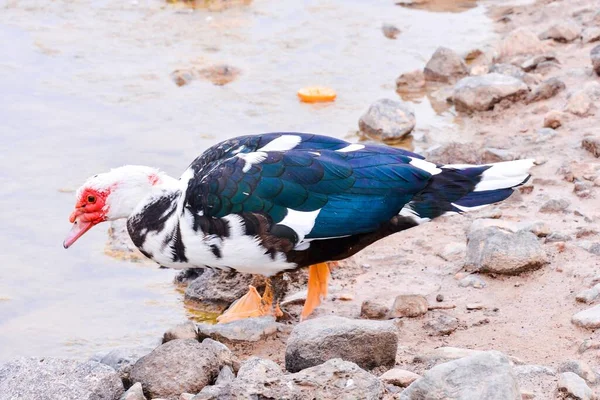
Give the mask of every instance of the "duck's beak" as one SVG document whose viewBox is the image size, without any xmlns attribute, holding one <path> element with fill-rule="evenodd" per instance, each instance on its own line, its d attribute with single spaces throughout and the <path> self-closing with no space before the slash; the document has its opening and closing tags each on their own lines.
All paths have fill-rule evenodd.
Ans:
<svg viewBox="0 0 600 400">
<path fill-rule="evenodd" d="M 73 221 L 73 214 L 72 216 L 73 225 L 71 229 L 63 243 L 63 247 L 66 249 L 68 248 L 84 234 L 96 224 L 91 221 L 83 221 L 78 215 Z"/>
</svg>

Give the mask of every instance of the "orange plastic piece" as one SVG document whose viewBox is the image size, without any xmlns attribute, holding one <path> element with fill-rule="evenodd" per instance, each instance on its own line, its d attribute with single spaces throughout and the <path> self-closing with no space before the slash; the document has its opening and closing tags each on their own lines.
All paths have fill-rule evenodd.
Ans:
<svg viewBox="0 0 600 400">
<path fill-rule="evenodd" d="M 307 87 L 299 90 L 297 93 L 298 96 L 302 102 L 310 103 L 321 102 L 329 102 L 334 101 L 336 97 L 336 93 L 333 89 L 325 87 Z"/>
</svg>

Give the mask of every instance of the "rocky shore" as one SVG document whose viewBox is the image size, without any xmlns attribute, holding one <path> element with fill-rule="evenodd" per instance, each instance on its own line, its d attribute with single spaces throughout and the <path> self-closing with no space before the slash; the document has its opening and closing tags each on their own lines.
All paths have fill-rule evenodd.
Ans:
<svg viewBox="0 0 600 400">
<path fill-rule="evenodd" d="M 436 110 L 454 113 L 460 141 L 443 142 L 435 131 L 422 131 L 409 102 L 393 97 L 375 102 L 360 118 L 359 127 L 362 137 L 394 144 L 413 134 L 415 146 L 431 160 L 441 163 L 485 163 L 527 158 L 535 159 L 532 179 L 503 204 L 463 216 L 446 217 L 380 241 L 332 270 L 331 295 L 308 321 L 298 322 L 307 275 L 302 271 L 285 275 L 287 295 L 282 305 L 287 313 L 281 321 L 266 317 L 218 325 L 188 321 L 167 330 L 157 348 L 118 348 L 84 362 L 46 358 L 21 358 L 0 366 L 0 400 L 16 399 L 197 400 L 220 399 L 483 399 L 597 399 L 600 393 L 600 273 L 600 199 L 600 133 L 597 104 L 600 97 L 600 6 L 591 0 L 538 0 L 534 4 L 517 6 L 491 5 L 490 15 L 498 31 L 499 41 L 461 55 L 442 45 L 418 71 L 399 71 L 396 87 L 401 99 L 427 96 Z M 261 277 L 223 274 L 202 270 L 183 273 L 175 280 L 185 291 L 185 302 L 206 315 L 221 313 L 251 285 L 265 287 Z M 120 244 L 107 248 L 107 253 L 138 259 L 130 246 Z M 114 226 L 113 235 L 123 230 Z"/>
</svg>

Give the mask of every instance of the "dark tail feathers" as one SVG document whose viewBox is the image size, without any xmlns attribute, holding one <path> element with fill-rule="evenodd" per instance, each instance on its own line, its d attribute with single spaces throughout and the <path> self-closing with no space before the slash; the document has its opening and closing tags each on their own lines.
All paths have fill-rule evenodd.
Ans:
<svg viewBox="0 0 600 400">
<path fill-rule="evenodd" d="M 442 170 L 432 177 L 427 187 L 418 194 L 402 209 L 401 214 L 418 218 L 420 223 L 448 213 L 460 213 L 473 210 L 505 200 L 513 193 L 513 188 L 524 184 L 529 178 L 528 170 L 533 166 L 533 160 L 518 160 L 485 165 L 446 165 L 437 167 Z"/>
</svg>

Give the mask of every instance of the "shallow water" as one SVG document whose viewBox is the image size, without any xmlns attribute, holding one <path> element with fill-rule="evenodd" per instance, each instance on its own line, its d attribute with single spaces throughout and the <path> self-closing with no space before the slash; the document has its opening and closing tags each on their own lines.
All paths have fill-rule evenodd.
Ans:
<svg viewBox="0 0 600 400">
<path fill-rule="evenodd" d="M 66 252 L 60 244 L 69 228 L 68 217 L 74 203 L 72 191 L 89 176 L 123 164 L 148 164 L 178 176 L 198 153 L 216 141 L 241 134 L 279 130 L 305 131 L 354 138 L 359 116 L 374 101 L 383 97 L 396 98 L 393 81 L 401 73 L 421 67 L 439 44 L 464 52 L 488 40 L 493 33 L 483 5 L 461 9 L 459 13 L 440 13 L 395 6 L 393 1 L 329 0 L 294 2 L 274 0 L 256 0 L 249 5 L 217 13 L 169 5 L 158 0 L 146 1 L 91 0 L 87 2 L 0 0 L 0 88 L 3 94 L 0 104 L 0 188 L 0 360 L 29 355 L 83 357 L 118 346 L 156 343 L 163 331 L 187 317 L 181 294 L 171 282 L 175 272 L 112 259 L 103 254 L 107 231 L 96 227 Z M 226 63 L 243 71 L 237 80 L 223 87 L 199 80 L 178 88 L 169 76 L 173 70 Z M 452 114 L 437 116 L 427 101 L 415 105 L 419 130 L 443 133 L 452 126 Z M 335 103 L 316 105 L 299 104 L 295 92 L 301 87 L 314 84 L 331 86 L 339 93 Z M 388 40 L 381 32 L 382 23 L 393 23 L 403 31 L 397 40 Z"/>
</svg>

